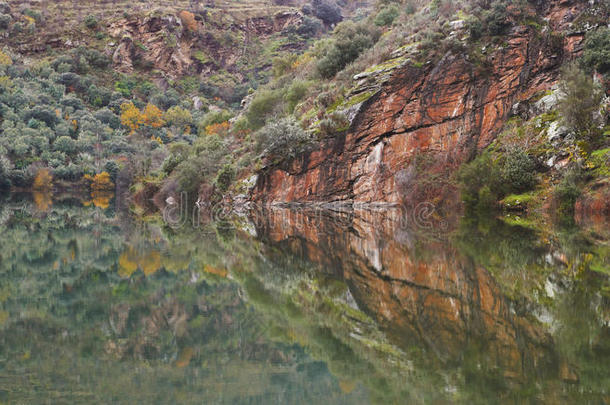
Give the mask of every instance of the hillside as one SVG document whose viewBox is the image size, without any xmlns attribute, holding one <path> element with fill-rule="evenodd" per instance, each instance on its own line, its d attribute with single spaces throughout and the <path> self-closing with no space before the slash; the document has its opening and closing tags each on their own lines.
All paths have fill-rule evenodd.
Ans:
<svg viewBox="0 0 610 405">
<path fill-rule="evenodd" d="M 7 38 L 2 146 L 4 184 L 30 188 L 40 170 L 46 170 L 56 182 L 76 183 L 110 170 L 112 182 L 130 186 L 136 202 L 154 199 L 159 206 L 184 192 L 204 205 L 223 201 L 230 205 L 311 203 L 337 205 L 412 205 L 425 201 L 454 212 L 460 206 L 501 207 L 510 211 L 540 211 L 559 206 L 608 212 L 608 95 L 608 4 L 604 2 L 473 1 L 469 2 L 427 1 L 336 2 L 328 0 L 297 1 L 117 2 L 64 2 L 2 3 L 3 36 Z M 28 88 L 24 100 L 17 88 Z"/>
</svg>

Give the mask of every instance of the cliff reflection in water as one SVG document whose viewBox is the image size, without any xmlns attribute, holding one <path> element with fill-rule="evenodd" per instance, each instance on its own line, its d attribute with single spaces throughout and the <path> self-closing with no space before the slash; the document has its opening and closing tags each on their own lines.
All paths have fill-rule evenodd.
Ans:
<svg viewBox="0 0 610 405">
<path fill-rule="evenodd" d="M 0 403 L 304 403 L 488 403 L 490 398 L 516 403 L 526 400 L 546 403 L 607 402 L 609 381 L 609 256 L 607 226 L 537 230 L 476 218 L 449 227 L 431 211 L 403 220 L 393 210 L 332 213 L 328 211 L 276 210 L 209 222 L 198 227 L 175 229 L 154 216 L 143 220 L 116 206 L 112 196 L 91 196 L 84 199 L 67 196 L 11 196 L 0 203 Z"/>
<path fill-rule="evenodd" d="M 610 347 L 609 334 L 610 313 L 608 236 L 595 233 L 591 236 L 573 228 L 549 234 L 487 218 L 461 219 L 459 227 L 448 233 L 445 223 L 433 218 L 422 226 L 408 214 L 390 210 L 335 213 L 310 210 L 290 210 L 275 208 L 255 215 L 258 235 L 284 255 L 289 252 L 317 265 L 320 271 L 345 280 L 356 307 L 374 319 L 390 342 L 403 351 L 402 361 L 413 362 L 411 396 L 417 391 L 425 397 L 485 399 L 499 397 L 516 399 L 535 396 L 549 403 L 565 402 L 585 392 L 587 398 L 608 401 Z M 433 388 L 419 380 L 424 371 L 440 378 L 438 390 L 446 392 L 436 395 L 425 390 Z M 408 386 L 405 379 L 396 383 Z"/>
</svg>

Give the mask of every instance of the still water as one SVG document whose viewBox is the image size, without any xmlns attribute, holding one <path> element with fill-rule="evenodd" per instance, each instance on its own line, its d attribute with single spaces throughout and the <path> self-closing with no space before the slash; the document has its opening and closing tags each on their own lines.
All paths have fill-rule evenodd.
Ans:
<svg viewBox="0 0 610 405">
<path fill-rule="evenodd" d="M 157 216 L 135 218 L 127 209 L 118 209 L 112 195 L 83 198 L 37 194 L 0 197 L 0 403 L 238 404 L 499 403 L 610 403 L 610 232 L 605 217 L 574 225 L 532 226 L 529 222 L 465 217 L 449 225 L 443 221 L 395 221 L 386 211 L 337 213 L 278 210 L 248 217 L 225 217 L 196 226 L 170 227 Z"/>
</svg>

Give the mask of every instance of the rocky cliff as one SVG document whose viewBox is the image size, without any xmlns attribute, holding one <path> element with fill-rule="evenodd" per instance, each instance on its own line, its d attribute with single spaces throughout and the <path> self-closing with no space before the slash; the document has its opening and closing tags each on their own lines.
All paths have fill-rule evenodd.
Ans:
<svg viewBox="0 0 610 405">
<path fill-rule="evenodd" d="M 481 48 L 482 58 L 476 58 L 468 49 L 448 51 L 440 60 L 420 65 L 409 60 L 390 69 L 382 69 L 382 84 L 375 88 L 374 95 L 359 106 L 347 133 L 325 141 L 320 148 L 280 167 L 269 167 L 263 170 L 251 195 L 251 199 L 267 204 L 295 202 L 385 203 L 400 204 L 411 201 L 456 202 L 457 198 L 451 176 L 458 166 L 486 147 L 495 139 L 517 103 L 526 103 L 536 94 L 549 89 L 558 82 L 560 64 L 581 52 L 585 32 L 573 22 L 586 11 L 586 2 L 557 1 L 538 2 L 535 13 L 548 21 L 548 29 L 525 25 L 515 25 L 502 43 Z M 356 87 L 378 80 L 373 74 L 355 76 L 359 82 Z"/>
</svg>

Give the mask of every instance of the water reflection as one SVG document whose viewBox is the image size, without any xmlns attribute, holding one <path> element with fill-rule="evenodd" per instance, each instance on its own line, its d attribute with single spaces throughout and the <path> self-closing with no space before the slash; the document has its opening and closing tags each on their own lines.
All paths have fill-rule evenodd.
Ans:
<svg viewBox="0 0 610 405">
<path fill-rule="evenodd" d="M 396 221 L 388 210 L 337 213 L 282 210 L 229 218 L 193 229 L 175 229 L 154 216 L 142 222 L 115 208 L 112 195 L 77 198 L 69 196 L 14 196 L 0 203 L 0 402 L 227 403 L 322 403 L 489 402 L 489 398 L 518 403 L 528 400 L 541 402 L 608 401 L 609 326 L 608 239 L 603 225 L 588 233 L 576 228 L 537 230 L 482 218 L 463 219 L 453 232 L 418 225 L 415 221 Z"/>
</svg>

